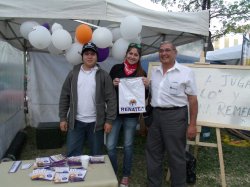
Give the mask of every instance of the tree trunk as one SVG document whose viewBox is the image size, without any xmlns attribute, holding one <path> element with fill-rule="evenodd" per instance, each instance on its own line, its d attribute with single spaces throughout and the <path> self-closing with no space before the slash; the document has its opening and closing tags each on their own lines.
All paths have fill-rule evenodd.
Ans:
<svg viewBox="0 0 250 187">
<path fill-rule="evenodd" d="M 206 52 L 209 51 L 213 51 L 214 49 L 211 38 L 211 33 L 209 30 L 209 35 L 206 42 L 207 43 L 204 50 L 206 56 Z M 211 1 L 210 3 L 211 0 L 203 0 L 202 3 L 202 10 L 210 10 L 211 5 Z M 210 16 L 209 19 L 210 21 Z"/>
</svg>

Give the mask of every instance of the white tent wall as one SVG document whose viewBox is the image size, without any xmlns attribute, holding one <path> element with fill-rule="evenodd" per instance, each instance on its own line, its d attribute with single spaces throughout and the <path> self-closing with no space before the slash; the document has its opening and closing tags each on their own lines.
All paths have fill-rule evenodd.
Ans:
<svg viewBox="0 0 250 187">
<path fill-rule="evenodd" d="M 122 61 L 114 59 L 115 58 L 109 57 L 105 60 L 106 61 L 100 62 L 98 63 L 102 69 L 103 69 L 109 73 L 111 69 L 115 64 L 122 63 Z"/>
<path fill-rule="evenodd" d="M 63 83 L 68 73 L 72 69 L 72 65 L 67 62 L 64 56 L 52 55 L 44 53 L 34 52 L 30 52 L 30 61 L 28 61 L 28 89 L 27 94 L 29 99 L 28 102 L 29 112 L 30 126 L 37 127 L 40 122 L 59 122 L 58 111 L 58 107 L 60 94 Z"/>
<path fill-rule="evenodd" d="M 6 42 L 4 41 L 0 41 L 0 49 L 1 53 L 0 54 L 0 106 L 1 104 L 0 111 L 0 158 L 2 158 L 10 145 L 17 132 L 25 127 L 24 113 L 23 109 L 24 107 L 23 103 L 24 79 L 23 80 L 24 74 L 23 55 L 22 51 L 16 49 Z"/>
</svg>

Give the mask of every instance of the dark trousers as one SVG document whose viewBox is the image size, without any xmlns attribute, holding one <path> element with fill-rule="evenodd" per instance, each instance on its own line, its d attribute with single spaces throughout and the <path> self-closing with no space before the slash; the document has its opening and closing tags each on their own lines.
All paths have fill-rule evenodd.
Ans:
<svg viewBox="0 0 250 187">
<path fill-rule="evenodd" d="M 91 123 L 86 123 L 76 120 L 74 129 L 70 129 L 68 130 L 67 139 L 67 155 L 68 157 L 73 156 L 78 156 L 83 154 L 83 147 L 85 142 L 88 142 L 88 146 L 90 150 L 90 155 L 99 155 L 103 154 L 104 138 L 104 131 L 102 130 L 96 131 L 94 130 L 95 126 L 95 122 Z"/>
<path fill-rule="evenodd" d="M 148 176 L 148 187 L 160 187 L 162 184 L 163 174 L 164 156 L 166 150 L 168 161 L 168 165 L 170 169 L 171 177 L 171 187 L 186 187 L 186 162 L 185 158 L 186 138 L 186 133 L 188 122 L 188 111 L 186 107 L 173 110 L 162 110 L 154 107 L 153 114 L 153 122 L 148 131 L 146 147 L 147 174 Z"/>
</svg>

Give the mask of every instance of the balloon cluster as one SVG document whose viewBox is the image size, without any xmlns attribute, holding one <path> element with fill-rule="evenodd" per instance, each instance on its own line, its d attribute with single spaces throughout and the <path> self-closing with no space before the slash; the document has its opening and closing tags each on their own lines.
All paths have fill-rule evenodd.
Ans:
<svg viewBox="0 0 250 187">
<path fill-rule="evenodd" d="M 85 24 L 81 24 L 76 27 L 75 34 L 75 39 L 73 44 L 72 42 L 72 38 L 69 32 L 63 29 L 62 25 L 55 23 L 50 27 L 49 23 L 44 23 L 41 25 L 34 21 L 27 21 L 21 24 L 20 28 L 20 32 L 23 37 L 28 40 L 32 46 L 38 49 L 46 49 L 52 54 L 57 55 L 65 53 L 65 56 L 68 62 L 74 65 L 78 64 L 82 62 L 81 52 L 83 44 L 91 41 L 91 42 L 95 43 L 98 48 L 98 62 L 101 62 L 107 59 L 109 55 L 111 46 L 112 48 L 112 57 L 118 60 L 122 60 L 125 56 L 126 51 L 128 46 L 130 42 L 139 43 L 141 42 L 140 35 L 142 28 L 140 21 L 136 16 L 126 16 L 122 21 L 119 28 L 115 28 L 110 31 L 107 27 L 99 27 L 93 31 L 89 26 Z"/>
</svg>

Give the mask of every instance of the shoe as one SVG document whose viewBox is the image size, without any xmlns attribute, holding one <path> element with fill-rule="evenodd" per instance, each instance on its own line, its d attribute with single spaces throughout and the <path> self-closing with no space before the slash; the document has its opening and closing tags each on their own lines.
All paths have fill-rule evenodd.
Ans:
<svg viewBox="0 0 250 187">
<path fill-rule="evenodd" d="M 120 183 L 120 187 L 128 187 L 129 183 L 129 178 L 127 177 L 123 177 Z"/>
</svg>

